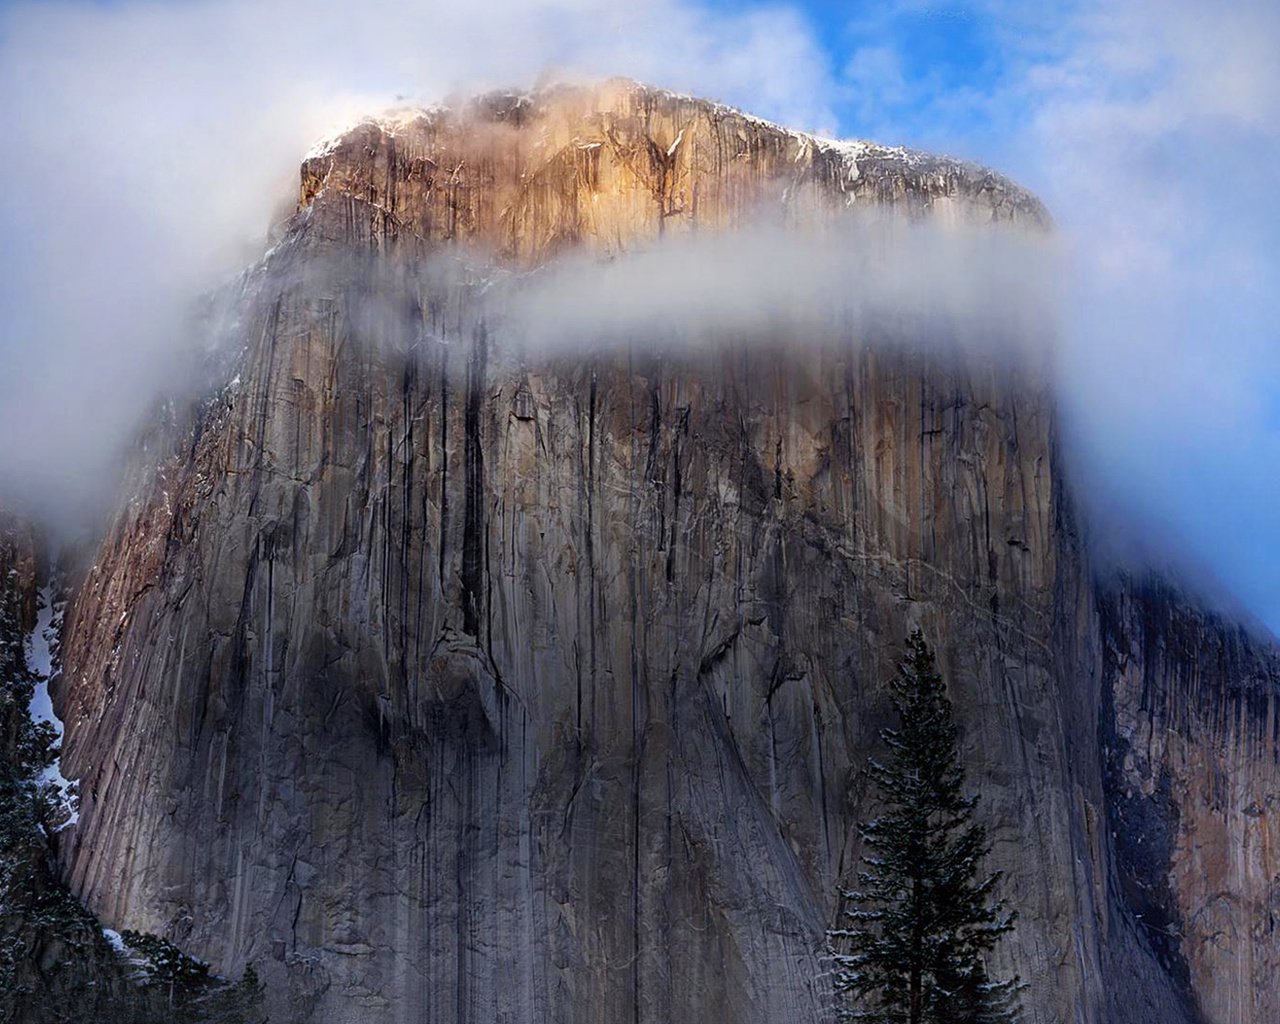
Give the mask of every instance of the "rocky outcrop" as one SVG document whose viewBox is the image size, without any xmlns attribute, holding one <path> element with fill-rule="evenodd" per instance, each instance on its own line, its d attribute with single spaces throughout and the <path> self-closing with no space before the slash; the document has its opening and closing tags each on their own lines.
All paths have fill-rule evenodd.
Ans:
<svg viewBox="0 0 1280 1024">
<path fill-rule="evenodd" d="M 0 583 L 5 587 L 6 605 L 11 608 L 13 620 L 6 629 L 15 636 L 24 635 L 35 627 L 39 586 L 39 559 L 41 544 L 38 532 L 29 519 L 0 506 Z"/>
<path fill-rule="evenodd" d="M 889 205 L 912 216 L 1045 227 L 1043 208 L 1004 178 L 962 163 L 799 135 L 699 100 L 613 83 L 476 102 L 357 126 L 304 161 L 299 209 L 281 242 L 244 284 L 236 376 L 141 462 L 68 617 L 57 703 L 67 726 L 63 772 L 81 781 L 81 819 L 64 854 L 69 883 L 109 924 L 165 934 L 232 974 L 254 962 L 281 1021 L 769 1022 L 824 1018 L 831 1000 L 819 949 L 858 854 L 852 824 L 867 811 L 859 770 L 885 717 L 881 685 L 910 626 L 936 641 L 960 716 L 967 765 L 1022 918 L 1005 956 L 1027 981 L 1031 1021 L 1262 1023 L 1275 1009 L 1263 979 L 1280 946 L 1271 934 L 1266 788 L 1274 776 L 1275 653 L 1163 593 L 1097 585 L 1061 472 L 1052 404 L 1041 369 L 898 339 L 891 347 L 839 335 L 681 350 L 636 341 L 575 357 L 531 354 L 490 331 L 477 264 L 527 270 L 572 247 L 608 256 L 668 234 L 741 227 L 765 209 L 799 225 L 854 204 Z M 441 274 L 439 255 L 467 252 L 467 263 Z"/>
<path fill-rule="evenodd" d="M 25 517 L 0 507 L 0 1021 L 4 1024 L 63 1024 L 87 1020 L 109 1020 L 129 1024 L 156 1024 L 162 1014 L 146 1015 L 147 1003 L 94 920 L 60 883 L 53 848 L 55 827 L 61 820 L 40 785 L 52 734 L 32 720 L 29 707 L 38 677 L 29 662 L 27 641 L 36 625 L 40 590 L 49 572 L 39 531 Z"/>
<path fill-rule="evenodd" d="M 1280 902 L 1280 839 L 1275 811 L 1278 772 L 1276 684 L 1280 677 L 1280 656 L 1270 636 L 1202 608 L 1165 582 L 1122 579 L 1107 589 L 1101 611 L 1105 686 L 1101 733 L 1103 761 L 1108 777 L 1110 827 L 1116 837 L 1121 891 L 1164 961 L 1191 987 L 1207 1021 L 1265 1021 L 1280 1018 L 1280 946 L 1276 931 Z"/>
</svg>

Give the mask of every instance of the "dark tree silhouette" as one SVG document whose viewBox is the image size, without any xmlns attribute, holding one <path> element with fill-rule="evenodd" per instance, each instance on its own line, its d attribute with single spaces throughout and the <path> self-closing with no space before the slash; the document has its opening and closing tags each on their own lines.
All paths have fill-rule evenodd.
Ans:
<svg viewBox="0 0 1280 1024">
<path fill-rule="evenodd" d="M 1000 872 L 979 876 L 980 865 L 990 848 L 985 828 L 972 819 L 977 798 L 965 795 L 952 708 L 928 645 L 918 630 L 909 637 L 904 658 L 891 685 L 891 697 L 901 724 L 880 734 L 889 751 L 884 761 L 870 759 L 867 772 L 884 808 L 881 816 L 860 825 L 864 865 L 855 890 L 842 890 L 844 926 L 830 931 L 841 1018 L 878 1024 L 1006 1024 L 1017 1019 L 1018 979 L 998 981 L 987 974 L 986 955 L 1013 926 L 1015 917 L 993 893 L 1002 878 Z"/>
</svg>

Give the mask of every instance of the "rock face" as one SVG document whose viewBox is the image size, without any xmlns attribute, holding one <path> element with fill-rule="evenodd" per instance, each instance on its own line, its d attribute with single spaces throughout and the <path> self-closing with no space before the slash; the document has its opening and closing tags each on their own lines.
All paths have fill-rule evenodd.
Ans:
<svg viewBox="0 0 1280 1024">
<path fill-rule="evenodd" d="M 772 1022 L 825 1019 L 832 1006 L 819 949 L 859 855 L 852 825 L 869 810 L 858 772 L 885 721 L 882 688 L 908 628 L 919 625 L 937 646 L 960 714 L 967 764 L 1022 920 L 1003 957 L 1028 981 L 1029 1021 L 1254 1024 L 1277 1019 L 1276 706 L 1280 667 L 1274 648 L 1154 584 L 1097 584 L 1063 479 L 1049 389 L 1039 370 L 848 338 L 668 351 L 637 343 L 583 356 L 534 358 L 489 334 L 476 276 L 435 273 L 432 257 L 462 249 L 518 271 L 573 247 L 611 256 L 667 234 L 739 227 L 766 207 L 799 224 L 852 204 L 886 204 L 920 217 L 1045 227 L 1040 204 L 999 176 L 967 165 L 864 144 L 825 143 L 694 99 L 613 83 L 483 101 L 359 126 L 304 161 L 299 208 L 283 240 L 245 284 L 237 375 L 133 471 L 132 488 L 69 612 L 57 704 L 67 727 L 62 771 L 81 782 L 81 818 L 63 858 L 71 886 L 108 924 L 164 934 L 233 975 L 253 961 L 281 1022 Z"/>
<path fill-rule="evenodd" d="M 1107 784 L 1109 822 L 1117 838 L 1120 892 L 1177 976 L 1190 982 L 1206 1021 L 1260 1021 L 1280 1019 L 1280 935 L 1280 832 L 1276 814 L 1278 759 L 1276 694 L 1280 662 L 1274 642 L 1197 607 L 1164 583 L 1112 587 L 1099 601 L 1104 685 L 1099 729 Z"/>
<path fill-rule="evenodd" d="M 0 938 L 0 1021 L 4 1024 L 55 1024 L 94 1019 L 141 1022 L 141 1003 L 96 923 L 57 881 L 58 866 L 51 850 L 50 832 L 55 823 L 45 818 L 33 784 L 42 769 L 43 736 L 34 725 L 29 710 L 36 678 L 28 663 L 27 640 L 37 624 L 39 593 L 48 573 L 42 538 L 28 519 L 0 506 Z"/>
<path fill-rule="evenodd" d="M 35 627 L 39 586 L 39 553 L 41 545 L 37 532 L 29 520 L 0 506 L 0 582 L 4 585 L 7 598 L 12 607 L 13 628 L 25 634 Z"/>
</svg>

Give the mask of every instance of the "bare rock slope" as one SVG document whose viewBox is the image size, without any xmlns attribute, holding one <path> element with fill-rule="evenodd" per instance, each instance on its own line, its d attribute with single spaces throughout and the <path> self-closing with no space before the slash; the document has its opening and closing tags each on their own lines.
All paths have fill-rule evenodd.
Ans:
<svg viewBox="0 0 1280 1024">
<path fill-rule="evenodd" d="M 609 256 L 669 233 L 733 229 L 767 207 L 802 222 L 854 204 L 888 204 L 917 216 L 1046 227 L 1041 205 L 997 174 L 954 161 L 800 135 L 699 100 L 612 82 L 483 101 L 360 124 L 303 162 L 299 208 L 282 241 L 245 285 L 236 380 L 196 409 L 153 464 L 142 465 L 69 614 L 57 703 L 68 728 L 62 770 L 81 781 L 81 818 L 63 858 L 72 887 L 107 924 L 162 933 L 235 975 L 251 960 L 267 982 L 276 1020 L 326 1022 L 776 1022 L 824 1019 L 831 1002 L 819 949 L 858 854 L 851 826 L 867 809 L 858 772 L 884 719 L 881 686 L 911 625 L 936 641 L 961 717 L 967 765 L 1022 918 L 1004 957 L 1028 982 L 1029 1021 L 1260 1024 L 1280 1016 L 1277 857 L 1276 650 L 1155 584 L 1097 584 L 1062 476 L 1052 404 L 1041 373 L 852 338 L 678 352 L 635 346 L 538 359 L 495 342 L 479 314 L 482 279 L 426 272 L 431 255 L 465 249 L 507 268 L 533 268 L 572 248 Z"/>
</svg>

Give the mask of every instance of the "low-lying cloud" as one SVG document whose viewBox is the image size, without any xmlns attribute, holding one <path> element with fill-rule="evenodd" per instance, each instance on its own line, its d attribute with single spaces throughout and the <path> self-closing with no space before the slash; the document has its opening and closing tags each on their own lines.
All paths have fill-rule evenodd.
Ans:
<svg viewBox="0 0 1280 1024">
<path fill-rule="evenodd" d="M 588 353 L 616 344 L 665 342 L 675 351 L 703 346 L 813 344 L 832 339 L 929 347 L 946 353 L 1048 361 L 1054 340 L 1059 272 L 1053 239 L 1043 233 L 990 225 L 943 226 L 878 211 L 852 211 L 809 229 L 762 222 L 730 233 L 669 235 L 647 247 L 607 261 L 585 254 L 560 259 L 553 265 L 505 283 L 493 316 L 508 342 L 540 353 Z"/>
<path fill-rule="evenodd" d="M 1095 529 L 1106 532 L 1116 553 L 1199 561 L 1276 631 L 1280 625 L 1280 387 L 1280 198 L 1271 179 L 1280 157 L 1280 8 L 1273 0 L 1053 0 L 1044 4 L 1009 0 L 922 4 L 912 0 L 890 0 L 858 10 L 847 28 L 855 48 L 836 76 L 858 130 L 889 141 L 947 150 L 994 164 L 1037 191 L 1054 214 L 1065 255 L 1063 337 L 1058 385 L 1080 490 L 1091 502 Z"/>
<path fill-rule="evenodd" d="M 476 2 L 373 0 L 354 7 L 345 0 L 121 0 L 109 4 L 69 0 L 0 6 L 0 121 L 6 138 L 0 167 L 0 494 L 68 525 L 93 512 L 116 477 L 116 455 L 131 436 L 140 414 L 180 371 L 198 340 L 189 313 L 193 301 L 262 254 L 269 225 L 289 209 L 296 196 L 299 158 L 316 138 L 360 115 L 396 102 L 434 103 L 454 92 L 532 83 L 541 75 L 629 75 L 750 107 L 762 114 L 809 127 L 832 127 L 822 54 L 800 18 L 783 8 L 714 14 L 686 0 L 624 5 L 607 0 L 480 0 Z"/>
</svg>

